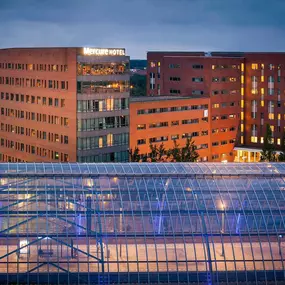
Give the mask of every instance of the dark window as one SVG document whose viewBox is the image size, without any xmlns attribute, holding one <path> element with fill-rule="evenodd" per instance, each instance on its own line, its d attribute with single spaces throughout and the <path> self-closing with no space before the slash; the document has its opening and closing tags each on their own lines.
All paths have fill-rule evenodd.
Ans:
<svg viewBox="0 0 285 285">
<path fill-rule="evenodd" d="M 65 82 L 66 81 L 61 81 L 61 89 L 66 89 Z"/>
<path fill-rule="evenodd" d="M 196 69 L 203 69 L 203 65 L 199 64 L 195 64 L 191 66 L 193 67 L 191 68 Z"/>
<path fill-rule="evenodd" d="M 180 90 L 172 89 L 170 89 L 170 94 L 180 94 Z"/>
<path fill-rule="evenodd" d="M 169 64 L 169 68 L 173 69 L 174 68 L 180 68 L 181 67 L 180 64 Z"/>
<path fill-rule="evenodd" d="M 146 140 L 144 139 L 140 139 L 138 140 L 137 141 L 138 146 L 139 145 L 146 144 Z"/>
</svg>

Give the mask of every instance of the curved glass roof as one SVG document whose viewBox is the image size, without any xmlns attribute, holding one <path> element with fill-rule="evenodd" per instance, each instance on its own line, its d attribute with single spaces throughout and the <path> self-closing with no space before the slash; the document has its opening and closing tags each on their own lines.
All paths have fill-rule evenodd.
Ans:
<svg viewBox="0 0 285 285">
<path fill-rule="evenodd" d="M 281 163 L 252 163 L 248 164 L 234 163 L 96 163 L 35 163 L 0 163 L 0 174 L 14 173 L 53 174 L 151 174 L 213 174 L 227 174 L 232 175 L 251 174 L 273 174 L 277 173 L 281 174 L 285 174 L 285 165 Z"/>
<path fill-rule="evenodd" d="M 15 164 L 0 164 L 0 276 L 4 282 L 19 282 L 28 279 L 37 284 L 47 281 L 51 284 L 63 283 L 67 280 L 75 284 L 167 283 L 224 284 L 284 284 L 285 226 L 285 163 L 258 163 L 254 164 L 178 163 L 82 164 L 25 163 Z"/>
</svg>

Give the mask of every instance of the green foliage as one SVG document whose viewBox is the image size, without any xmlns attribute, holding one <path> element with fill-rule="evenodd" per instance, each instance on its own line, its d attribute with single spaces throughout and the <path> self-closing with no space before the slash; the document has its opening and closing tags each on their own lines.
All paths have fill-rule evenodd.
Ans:
<svg viewBox="0 0 285 285">
<path fill-rule="evenodd" d="M 199 156 L 196 150 L 197 148 L 192 138 L 187 138 L 185 146 L 179 149 L 179 143 L 178 145 L 175 139 L 173 143 L 173 148 L 166 150 L 164 144 L 162 143 L 158 146 L 155 144 L 150 144 L 149 149 L 150 147 L 150 152 L 147 157 L 146 155 L 142 157 L 139 153 L 138 147 L 135 148 L 134 151 L 130 150 L 130 161 L 133 162 L 196 162 Z"/>
<path fill-rule="evenodd" d="M 281 142 L 281 152 L 278 157 L 278 161 L 283 162 L 285 161 L 285 133 L 284 131 L 283 136 Z"/>
<path fill-rule="evenodd" d="M 131 89 L 131 96 L 146 96 L 146 80 L 147 80 L 145 75 L 141 75 L 135 74 L 130 78 L 130 83 L 132 88 Z"/>
<path fill-rule="evenodd" d="M 129 160 L 132 162 L 138 162 L 140 161 L 139 148 L 137 147 L 136 146 L 134 150 L 130 149 L 129 152 Z"/>
<path fill-rule="evenodd" d="M 174 141 L 174 145 L 172 149 L 170 149 L 168 153 L 171 158 L 171 161 L 178 162 L 196 162 L 199 156 L 198 152 L 197 151 L 196 152 L 197 148 L 194 142 L 191 137 L 189 138 L 187 138 L 185 146 L 181 148 L 180 149 L 178 144 L 177 144 L 175 140 Z"/>
<path fill-rule="evenodd" d="M 269 124 L 267 124 L 266 129 L 266 133 L 264 139 L 264 144 L 261 152 L 261 156 L 260 161 L 271 162 L 277 161 L 276 160 L 276 154 L 273 143 L 272 142 L 272 132 Z"/>
</svg>

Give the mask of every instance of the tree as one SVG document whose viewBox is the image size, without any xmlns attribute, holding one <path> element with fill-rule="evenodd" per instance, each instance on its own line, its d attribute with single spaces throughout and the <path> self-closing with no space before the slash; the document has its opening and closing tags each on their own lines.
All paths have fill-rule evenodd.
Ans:
<svg viewBox="0 0 285 285">
<path fill-rule="evenodd" d="M 163 162 L 167 160 L 167 152 L 165 148 L 163 143 L 161 143 L 158 148 L 156 144 L 154 145 L 150 144 L 150 146 L 149 146 L 151 151 L 148 157 L 148 161 L 151 162 Z"/>
<path fill-rule="evenodd" d="M 188 138 L 187 138 L 186 144 L 185 147 L 182 148 L 181 155 L 182 159 L 180 160 L 183 162 L 196 162 L 199 156 L 198 152 L 197 151 L 196 152 L 197 148 L 193 140 L 192 141 L 192 137 Z"/>
<path fill-rule="evenodd" d="M 272 132 L 269 124 L 267 124 L 266 129 L 266 133 L 264 139 L 264 144 L 261 152 L 261 156 L 260 161 L 263 161 L 272 162 L 276 160 L 276 154 L 273 143 L 272 142 Z"/>
<path fill-rule="evenodd" d="M 179 145 L 175 139 L 173 142 L 173 148 L 171 149 L 169 149 L 168 153 L 168 157 L 170 157 L 170 161 L 173 162 L 181 162 L 181 155 L 179 147 Z"/>
<path fill-rule="evenodd" d="M 131 163 L 132 162 L 139 162 L 141 158 L 140 159 L 139 148 L 137 147 L 135 147 L 134 152 L 131 148 L 129 151 L 129 155 Z"/>
<path fill-rule="evenodd" d="M 281 152 L 278 157 L 278 161 L 283 162 L 285 161 L 285 133 L 284 131 L 281 143 Z"/>
<path fill-rule="evenodd" d="M 141 75 L 135 74 L 130 78 L 131 90 L 131 96 L 146 96 L 146 84 L 147 82 L 146 77 L 145 75 Z"/>
<path fill-rule="evenodd" d="M 181 148 L 179 148 L 179 143 L 178 145 L 175 139 L 173 148 L 169 150 L 168 154 L 170 157 L 170 161 L 177 162 L 196 162 L 199 156 L 198 152 L 197 151 L 196 152 L 197 148 L 193 140 L 192 141 L 192 137 L 188 138 L 187 138 L 185 146 Z"/>
</svg>

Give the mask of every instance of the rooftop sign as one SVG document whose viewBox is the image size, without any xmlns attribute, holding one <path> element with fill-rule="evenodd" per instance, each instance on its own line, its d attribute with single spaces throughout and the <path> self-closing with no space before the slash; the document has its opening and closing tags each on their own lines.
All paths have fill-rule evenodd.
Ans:
<svg viewBox="0 0 285 285">
<path fill-rule="evenodd" d="M 120 49 L 116 48 L 112 49 L 113 48 L 94 48 L 84 47 L 83 50 L 83 54 L 86 55 L 103 56 L 125 56 L 125 49 Z"/>
</svg>

